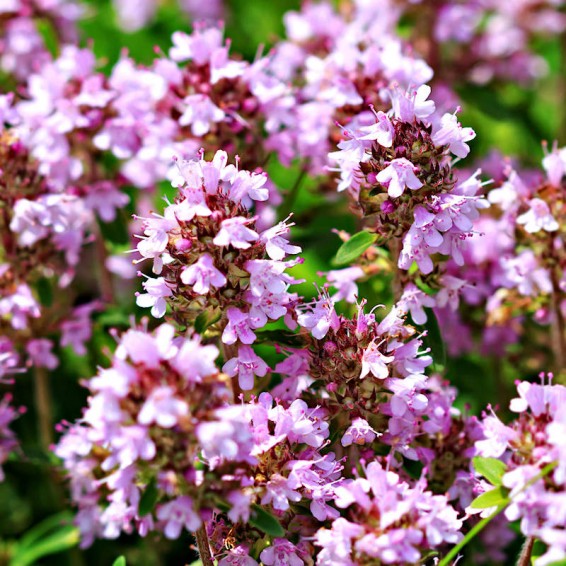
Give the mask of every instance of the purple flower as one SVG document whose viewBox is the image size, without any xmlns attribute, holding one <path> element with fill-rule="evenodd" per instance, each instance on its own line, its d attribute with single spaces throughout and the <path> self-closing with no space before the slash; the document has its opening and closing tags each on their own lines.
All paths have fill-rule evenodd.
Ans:
<svg viewBox="0 0 566 566">
<path fill-rule="evenodd" d="M 388 194 L 393 198 L 397 198 L 402 195 L 407 187 L 412 190 L 416 190 L 422 187 L 423 183 L 416 177 L 415 172 L 416 168 L 411 162 L 404 158 L 399 158 L 391 161 L 389 165 L 377 174 L 377 181 L 388 187 Z"/>
<path fill-rule="evenodd" d="M 432 134 L 432 140 L 437 146 L 448 145 L 451 152 L 458 157 L 464 158 L 468 155 L 470 148 L 465 142 L 472 140 L 477 136 L 471 128 L 462 128 L 461 124 L 459 123 L 455 114 L 445 113 L 440 120 L 440 125 L 437 130 Z"/>
<path fill-rule="evenodd" d="M 159 505 L 156 514 L 157 518 L 163 525 L 163 532 L 168 539 L 177 539 L 180 535 L 183 528 L 190 532 L 194 532 L 201 526 L 201 520 L 197 513 L 193 510 L 193 503 L 190 497 L 186 496 L 181 496 L 165 504 Z"/>
<path fill-rule="evenodd" d="M 136 296 L 136 304 L 143 308 L 151 308 L 151 313 L 155 318 L 159 318 L 163 317 L 166 311 L 167 303 L 165 299 L 173 295 L 172 289 L 169 286 L 163 277 L 160 277 L 155 279 L 149 278 L 142 283 L 146 293 L 138 293 Z"/>
<path fill-rule="evenodd" d="M 180 418 L 188 415 L 188 406 L 184 401 L 175 397 L 173 389 L 166 386 L 155 388 L 143 405 L 138 415 L 138 423 L 145 425 L 149 425 L 155 423 L 159 426 L 165 428 L 171 428 L 177 424 Z"/>
<path fill-rule="evenodd" d="M 231 377 L 238 375 L 238 379 L 239 385 L 242 390 L 251 390 L 254 386 L 254 376 L 262 377 L 265 376 L 269 368 L 265 362 L 256 354 L 250 346 L 240 346 L 238 349 L 238 356 L 227 361 L 224 365 L 222 371 Z"/>
<path fill-rule="evenodd" d="M 184 268 L 181 274 L 181 280 L 184 284 L 193 286 L 193 293 L 200 295 L 204 295 L 208 293 L 211 287 L 219 288 L 225 286 L 227 282 L 225 275 L 215 267 L 213 259 L 208 253 L 204 253 L 195 263 Z"/>
<path fill-rule="evenodd" d="M 368 347 L 364 351 L 362 359 L 362 367 L 360 375 L 360 379 L 364 378 L 370 373 L 379 379 L 384 379 L 388 377 L 389 371 L 387 364 L 392 362 L 395 359 L 394 356 L 387 356 L 380 352 L 377 344 L 373 340 Z"/>
<path fill-rule="evenodd" d="M 524 225 L 525 230 L 530 233 L 535 233 L 541 230 L 549 232 L 557 231 L 559 227 L 558 223 L 552 215 L 546 202 L 538 198 L 534 198 L 529 201 L 529 210 L 521 215 L 517 217 L 517 223 Z"/>
<path fill-rule="evenodd" d="M 220 230 L 212 242 L 218 246 L 232 246 L 239 249 L 247 249 L 251 247 L 251 243 L 255 242 L 259 237 L 257 233 L 245 226 L 252 220 L 242 217 L 235 217 L 222 221 Z"/>
<path fill-rule="evenodd" d="M 222 335 L 222 341 L 228 345 L 233 344 L 238 340 L 245 344 L 251 344 L 256 340 L 256 336 L 252 329 L 252 321 L 248 313 L 246 313 L 234 307 L 227 308 L 226 314 L 228 323 L 225 328 Z"/>
<path fill-rule="evenodd" d="M 376 437 L 376 433 L 366 420 L 358 417 L 351 424 L 341 438 L 341 443 L 344 448 L 353 444 L 362 445 L 373 442 Z"/>
</svg>

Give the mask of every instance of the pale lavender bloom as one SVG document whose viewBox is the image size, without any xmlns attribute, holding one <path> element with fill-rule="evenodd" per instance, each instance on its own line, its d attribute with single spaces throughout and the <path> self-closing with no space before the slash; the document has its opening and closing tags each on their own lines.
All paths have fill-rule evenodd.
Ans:
<svg viewBox="0 0 566 566">
<path fill-rule="evenodd" d="M 556 187 L 560 186 L 563 177 L 566 170 L 566 147 L 559 150 L 554 146 L 552 152 L 545 156 L 542 162 L 544 168 L 547 174 L 548 179 L 551 184 Z"/>
<path fill-rule="evenodd" d="M 215 105 L 209 97 L 203 94 L 193 94 L 183 98 L 183 102 L 186 106 L 179 120 L 180 126 L 191 126 L 191 131 L 194 136 L 203 136 L 209 132 L 212 124 L 220 122 L 224 120 L 226 115 L 220 108 Z"/>
<path fill-rule="evenodd" d="M 142 407 L 138 415 L 138 423 L 145 425 L 150 425 L 154 423 L 163 428 L 173 428 L 179 421 L 179 419 L 188 415 L 188 407 L 185 401 L 176 398 L 174 390 L 171 387 L 163 386 L 154 389 L 149 396 Z"/>
<path fill-rule="evenodd" d="M 147 293 L 138 293 L 136 296 L 136 304 L 143 308 L 151 308 L 151 314 L 156 318 L 161 318 L 165 314 L 167 305 L 166 298 L 173 296 L 173 291 L 162 276 L 155 279 L 149 278 L 141 284 L 146 292 Z"/>
<path fill-rule="evenodd" d="M 217 27 L 209 27 L 202 29 L 195 29 L 191 35 L 179 31 L 174 33 L 172 37 L 173 46 L 168 53 L 173 61 L 180 62 L 191 60 L 198 65 L 204 65 L 209 62 L 211 56 L 216 50 L 222 46 L 223 36 L 223 31 Z"/>
<path fill-rule="evenodd" d="M 342 446 L 346 447 L 353 444 L 362 445 L 373 442 L 377 435 L 375 431 L 366 420 L 358 417 L 351 424 L 343 435 L 341 441 Z"/>
<path fill-rule="evenodd" d="M 405 287 L 399 303 L 402 309 L 409 311 L 414 322 L 419 325 L 426 323 L 427 317 L 423 307 L 432 308 L 437 305 L 436 304 L 435 298 L 418 289 L 413 283 L 409 283 Z"/>
<path fill-rule="evenodd" d="M 477 137 L 475 133 L 470 127 L 462 128 L 455 114 L 446 113 L 442 116 L 439 128 L 432 134 L 432 140 L 437 146 L 448 145 L 451 152 L 458 157 L 465 158 L 468 154 L 470 150 L 469 146 L 465 143 Z"/>
<path fill-rule="evenodd" d="M 51 340 L 45 339 L 32 339 L 26 345 L 26 350 L 30 357 L 33 364 L 37 367 L 44 367 L 51 370 L 55 369 L 59 364 L 58 358 L 52 353 L 53 343 Z"/>
<path fill-rule="evenodd" d="M 337 289 L 337 293 L 333 295 L 332 300 L 336 302 L 340 300 L 345 300 L 346 302 L 354 304 L 357 300 L 358 288 L 355 282 L 364 276 L 364 272 L 362 268 L 358 266 L 351 267 L 338 270 L 332 270 L 326 273 L 326 277 L 329 284 Z"/>
<path fill-rule="evenodd" d="M 301 494 L 292 487 L 288 486 L 288 479 L 276 473 L 271 475 L 271 479 L 267 483 L 265 487 L 266 491 L 265 495 L 261 498 L 261 505 L 272 505 L 274 509 L 281 511 L 285 511 L 289 509 L 289 502 L 299 502 L 302 498 Z"/>
<path fill-rule="evenodd" d="M 0 299 L 0 315 L 8 318 L 11 325 L 15 330 L 23 330 L 28 328 L 28 318 L 39 318 L 41 315 L 40 306 L 33 296 L 30 288 L 24 283 L 20 283 L 12 294 Z"/>
<path fill-rule="evenodd" d="M 405 158 L 399 158 L 391 161 L 389 165 L 377 174 L 376 180 L 387 187 L 389 196 L 396 198 L 400 197 L 404 192 L 407 187 L 412 190 L 416 190 L 422 187 L 423 183 L 416 177 L 415 172 L 416 168 L 412 163 Z"/>
<path fill-rule="evenodd" d="M 340 320 L 334 308 L 334 303 L 332 299 L 322 296 L 313 306 L 304 312 L 298 312 L 298 324 L 310 330 L 315 339 L 323 339 L 331 328 L 337 330 L 340 326 Z"/>
<path fill-rule="evenodd" d="M 222 341 L 227 345 L 234 344 L 238 339 L 244 344 L 251 344 L 255 341 L 256 337 L 255 333 L 251 329 L 259 326 L 252 326 L 252 321 L 248 313 L 246 313 L 234 307 L 228 308 L 226 313 L 228 322 L 222 334 Z"/>
<path fill-rule="evenodd" d="M 264 243 L 266 247 L 266 252 L 271 260 L 282 260 L 286 254 L 296 254 L 301 252 L 301 247 L 290 244 L 283 236 L 289 233 L 290 228 L 293 224 L 289 225 L 284 221 L 283 221 L 264 231 L 260 235 L 260 241 Z"/>
<path fill-rule="evenodd" d="M 303 566 L 304 562 L 302 558 L 299 557 L 299 551 L 295 545 L 285 539 L 279 538 L 275 538 L 270 546 L 266 548 L 261 552 L 260 556 L 261 562 L 267 566 Z"/>
<path fill-rule="evenodd" d="M 427 99 L 431 92 L 430 86 L 423 84 L 417 89 L 406 92 L 398 88 L 388 93 L 391 100 L 394 116 L 406 122 L 411 122 L 416 118 L 423 120 L 435 112 L 435 102 Z"/>
<path fill-rule="evenodd" d="M 198 336 L 196 336 L 191 339 L 183 342 L 176 355 L 170 363 L 187 381 L 199 383 L 206 377 L 217 373 L 215 362 L 219 354 L 218 348 L 212 344 L 202 345 Z"/>
<path fill-rule="evenodd" d="M 486 457 L 492 457 L 496 458 L 501 456 L 509 446 L 509 443 L 517 438 L 517 432 L 506 426 L 494 415 L 485 418 L 483 422 L 484 439 L 476 442 L 475 445 L 479 455 Z"/>
<path fill-rule="evenodd" d="M 249 549 L 245 546 L 240 545 L 228 551 L 228 553 L 222 558 L 218 561 L 218 566 L 258 566 L 258 562 L 249 555 Z"/>
<path fill-rule="evenodd" d="M 517 217 L 517 223 L 523 225 L 526 231 L 530 233 L 535 233 L 541 230 L 549 232 L 557 231 L 559 227 L 558 223 L 551 213 L 548 204 L 543 200 L 538 198 L 534 198 L 529 201 L 529 210 L 521 215 Z"/>
<path fill-rule="evenodd" d="M 393 140 L 395 132 L 390 119 L 384 112 L 380 111 L 376 113 L 376 123 L 369 126 L 364 126 L 360 128 L 360 132 L 366 134 L 362 136 L 358 136 L 359 140 L 376 141 L 380 145 L 384 147 L 391 147 L 393 144 Z"/>
<path fill-rule="evenodd" d="M 193 292 L 199 295 L 205 295 L 209 293 L 211 287 L 218 288 L 225 286 L 227 282 L 225 275 L 215 267 L 212 257 L 206 252 L 193 264 L 184 268 L 181 274 L 181 281 L 185 284 L 193 287 Z"/>
<path fill-rule="evenodd" d="M 234 217 L 222 221 L 220 230 L 212 241 L 216 246 L 232 246 L 239 249 L 248 249 L 259 237 L 257 233 L 246 226 L 252 220 L 242 217 Z"/>
<path fill-rule="evenodd" d="M 379 379 L 384 379 L 388 377 L 389 371 L 387 364 L 392 362 L 394 360 L 394 356 L 387 356 L 380 352 L 378 345 L 373 340 L 368 347 L 364 351 L 362 359 L 362 366 L 360 375 L 360 379 L 364 378 L 370 373 Z"/>
<path fill-rule="evenodd" d="M 158 506 L 156 514 L 157 518 L 163 525 L 163 532 L 168 539 L 177 539 L 180 535 L 183 528 L 190 532 L 194 532 L 201 526 L 201 520 L 199 516 L 193 509 L 193 503 L 190 497 L 186 496 L 181 496 L 169 502 Z"/>
<path fill-rule="evenodd" d="M 225 363 L 222 370 L 226 374 L 231 377 L 238 375 L 238 379 L 239 385 L 242 390 L 251 390 L 254 386 L 254 376 L 262 377 L 265 376 L 269 368 L 265 362 L 256 354 L 250 346 L 240 346 L 238 349 L 238 355 Z"/>
</svg>

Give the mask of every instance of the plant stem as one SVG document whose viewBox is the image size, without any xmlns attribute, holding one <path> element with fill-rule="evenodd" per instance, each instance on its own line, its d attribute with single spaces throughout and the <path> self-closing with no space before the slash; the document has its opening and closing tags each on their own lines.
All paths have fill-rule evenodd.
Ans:
<svg viewBox="0 0 566 566">
<path fill-rule="evenodd" d="M 486 527 L 493 518 L 506 508 L 507 504 L 502 504 L 497 507 L 496 511 L 489 516 L 483 519 L 474 526 L 457 545 L 452 548 L 448 553 L 438 564 L 438 566 L 450 566 L 452 560 L 456 558 L 461 550 L 478 534 Z"/>
<path fill-rule="evenodd" d="M 280 209 L 281 211 L 282 218 L 286 218 L 292 211 L 293 207 L 298 195 L 300 187 L 307 173 L 306 163 L 302 165 L 300 172 L 293 186 L 287 194 L 283 203 L 282 204 Z"/>
<path fill-rule="evenodd" d="M 210 546 L 205 524 L 203 524 L 195 533 L 196 542 L 201 562 L 203 566 L 214 566 L 214 563 L 210 549 Z"/>
<path fill-rule="evenodd" d="M 52 406 L 49 385 L 49 376 L 46 368 L 36 366 L 34 371 L 35 399 L 35 404 L 38 420 L 38 432 L 41 445 L 43 449 L 47 451 L 53 442 L 53 425 Z"/>
<path fill-rule="evenodd" d="M 531 556 L 535 541 L 535 538 L 531 536 L 527 538 L 524 544 L 518 561 L 516 566 L 530 566 L 531 562 Z"/>
</svg>

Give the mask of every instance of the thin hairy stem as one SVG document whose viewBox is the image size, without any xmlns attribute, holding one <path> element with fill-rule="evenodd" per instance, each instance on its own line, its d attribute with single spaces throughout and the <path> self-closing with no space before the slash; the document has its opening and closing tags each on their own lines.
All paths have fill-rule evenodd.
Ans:
<svg viewBox="0 0 566 566">
<path fill-rule="evenodd" d="M 49 376 L 45 367 L 35 367 L 34 375 L 35 397 L 35 404 L 38 420 L 38 432 L 42 448 L 47 451 L 53 442 L 53 426 L 52 405 L 49 384 Z"/>
<path fill-rule="evenodd" d="M 204 524 L 196 531 L 195 536 L 198 550 L 201 562 L 203 566 L 214 566 L 214 562 L 213 560 L 208 537 L 206 530 L 206 525 Z"/>
</svg>

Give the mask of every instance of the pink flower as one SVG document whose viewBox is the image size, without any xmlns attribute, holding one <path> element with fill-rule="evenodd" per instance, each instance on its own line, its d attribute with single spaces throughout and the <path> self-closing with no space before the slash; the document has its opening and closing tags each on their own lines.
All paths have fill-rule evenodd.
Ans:
<svg viewBox="0 0 566 566">
<path fill-rule="evenodd" d="M 200 295 L 204 295 L 208 293 L 211 287 L 219 288 L 224 286 L 227 282 L 225 275 L 217 269 L 214 265 L 212 257 L 208 253 L 204 253 L 194 264 L 184 268 L 181 274 L 181 280 L 184 284 L 193 286 L 193 293 Z"/>
<path fill-rule="evenodd" d="M 366 420 L 358 417 L 352 423 L 345 432 L 342 437 L 341 442 L 342 446 L 346 447 L 353 444 L 362 445 L 373 442 L 376 437 L 376 433 Z"/>
<path fill-rule="evenodd" d="M 242 390 L 249 390 L 253 389 L 254 383 L 254 376 L 262 377 L 265 376 L 269 368 L 265 362 L 256 354 L 250 346 L 240 346 L 238 349 L 238 356 L 227 361 L 224 365 L 222 371 L 231 377 L 238 375 L 238 379 L 239 385 Z"/>
<path fill-rule="evenodd" d="M 468 155 L 470 148 L 465 142 L 472 140 L 476 137 L 475 132 L 470 127 L 462 128 L 455 114 L 446 113 L 441 117 L 440 126 L 432 135 L 432 140 L 437 146 L 448 145 L 451 152 L 458 157 L 464 158 Z"/>
<path fill-rule="evenodd" d="M 388 187 L 388 194 L 393 198 L 399 198 L 407 187 L 412 190 L 416 190 L 422 187 L 423 183 L 417 178 L 414 172 L 416 168 L 412 163 L 405 158 L 399 158 L 391 161 L 387 167 L 378 173 L 376 177 L 377 181 Z"/>
<path fill-rule="evenodd" d="M 362 362 L 362 368 L 360 376 L 360 380 L 365 377 L 370 373 L 379 379 L 386 379 L 389 375 L 389 370 L 386 364 L 390 363 L 395 359 L 394 356 L 387 356 L 380 352 L 376 343 L 373 340 L 363 353 Z"/>
<path fill-rule="evenodd" d="M 180 535 L 183 526 L 187 531 L 192 532 L 196 531 L 201 526 L 201 520 L 197 513 L 193 510 L 193 503 L 189 496 L 181 496 L 167 503 L 159 506 L 156 514 L 159 521 L 163 523 L 163 532 L 168 539 L 177 539 Z"/>
<path fill-rule="evenodd" d="M 257 233 L 245 226 L 252 220 L 242 217 L 235 217 L 224 220 L 221 224 L 221 229 L 212 242 L 218 246 L 232 246 L 239 249 L 247 249 L 251 247 L 251 242 L 255 242 L 259 237 Z"/>
<path fill-rule="evenodd" d="M 251 320 L 249 314 L 242 311 L 234 307 L 228 308 L 226 313 L 228 322 L 222 334 L 222 341 L 227 345 L 234 344 L 238 339 L 244 344 L 251 344 L 255 341 L 256 337 L 255 333 L 252 330 Z"/>
<path fill-rule="evenodd" d="M 359 140 L 377 141 L 377 143 L 384 147 L 391 147 L 393 144 L 393 140 L 395 133 L 393 125 L 387 115 L 384 112 L 380 111 L 376 113 L 376 123 L 370 126 L 366 126 L 359 129 L 366 135 L 361 137 L 357 136 Z"/>
<path fill-rule="evenodd" d="M 549 232 L 557 231 L 559 227 L 558 223 L 552 215 L 548 205 L 544 200 L 538 198 L 534 198 L 529 201 L 530 210 L 517 217 L 517 223 L 524 225 L 525 230 L 530 233 L 535 233 L 541 230 Z"/>
<path fill-rule="evenodd" d="M 35 339 L 29 341 L 26 346 L 26 349 L 31 358 L 34 365 L 38 367 L 44 367 L 51 370 L 56 368 L 59 364 L 58 358 L 52 353 L 53 343 L 47 339 Z"/>
<path fill-rule="evenodd" d="M 203 94 L 193 94 L 186 97 L 183 101 L 186 107 L 182 115 L 179 119 L 180 126 L 191 126 L 191 131 L 194 136 L 203 136 L 209 132 L 212 124 L 223 121 L 225 117 L 225 113 L 220 108 L 215 105 L 209 97 Z"/>
<path fill-rule="evenodd" d="M 154 279 L 150 278 L 143 282 L 142 284 L 147 293 L 142 294 L 138 293 L 136 296 L 136 304 L 143 308 L 147 308 L 151 307 L 151 313 L 155 318 L 159 318 L 163 317 L 166 311 L 167 303 L 165 299 L 173 294 L 172 290 L 163 277 L 161 277 Z"/>
<path fill-rule="evenodd" d="M 174 391 L 171 387 L 163 386 L 153 390 L 142 407 L 138 415 L 138 423 L 145 425 L 149 425 L 155 423 L 159 426 L 165 428 L 171 428 L 177 424 L 180 417 L 188 416 L 188 407 L 185 401 L 179 399 L 174 396 Z"/>
</svg>

